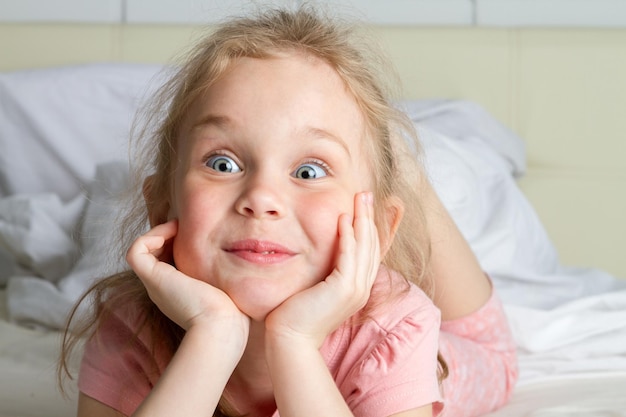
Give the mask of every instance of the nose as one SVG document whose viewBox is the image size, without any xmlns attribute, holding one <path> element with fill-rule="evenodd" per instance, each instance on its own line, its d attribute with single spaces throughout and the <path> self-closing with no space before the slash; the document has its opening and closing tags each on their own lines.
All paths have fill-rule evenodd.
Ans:
<svg viewBox="0 0 626 417">
<path fill-rule="evenodd" d="M 267 177 L 255 176 L 247 181 L 241 194 L 236 202 L 236 209 L 238 213 L 245 216 L 260 219 L 277 219 L 283 217 L 285 210 L 284 188 L 282 188 L 278 182 Z"/>
</svg>

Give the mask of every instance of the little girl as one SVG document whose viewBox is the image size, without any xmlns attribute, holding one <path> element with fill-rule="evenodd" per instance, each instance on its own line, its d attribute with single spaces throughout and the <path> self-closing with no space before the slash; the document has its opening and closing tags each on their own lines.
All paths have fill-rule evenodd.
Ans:
<svg viewBox="0 0 626 417">
<path fill-rule="evenodd" d="M 502 309 L 477 261 L 420 170 L 406 139 L 414 135 L 410 122 L 394 108 L 366 53 L 372 45 L 359 49 L 342 26 L 305 8 L 293 12 L 276 10 L 252 19 L 231 20 L 198 44 L 188 60 L 164 88 L 143 133 L 147 139 L 143 200 L 127 217 L 123 234 L 132 240 L 125 258 L 132 269 L 101 281 L 90 291 L 96 306 L 93 317 L 66 344 L 66 356 L 79 337 L 89 335 L 79 376 L 78 416 L 352 416 L 478 416 L 505 403 L 516 380 L 515 351 Z M 145 233 L 146 220 L 153 227 Z"/>
</svg>

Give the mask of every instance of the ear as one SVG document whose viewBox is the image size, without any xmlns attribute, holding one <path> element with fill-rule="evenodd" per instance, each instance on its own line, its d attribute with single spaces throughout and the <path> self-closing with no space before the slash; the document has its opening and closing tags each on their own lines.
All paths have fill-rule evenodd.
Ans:
<svg viewBox="0 0 626 417">
<path fill-rule="evenodd" d="M 403 217 L 405 209 L 403 202 L 398 197 L 392 196 L 387 201 L 384 206 L 385 225 L 385 229 L 379 231 L 380 235 L 381 251 L 381 257 L 384 257 L 390 248 L 393 242 L 396 233 Z"/>
<path fill-rule="evenodd" d="M 153 184 L 155 183 L 153 174 L 144 180 L 143 187 L 143 193 L 144 199 L 148 213 L 148 217 L 151 227 L 164 223 L 168 220 L 168 215 L 170 208 L 169 200 L 163 196 L 167 195 L 166 190 L 160 190 Z"/>
</svg>

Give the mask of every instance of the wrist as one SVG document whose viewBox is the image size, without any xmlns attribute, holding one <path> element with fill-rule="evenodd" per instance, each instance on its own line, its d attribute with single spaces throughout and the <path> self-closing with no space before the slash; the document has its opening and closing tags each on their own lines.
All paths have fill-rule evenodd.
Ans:
<svg viewBox="0 0 626 417">
<path fill-rule="evenodd" d="M 216 345 L 215 348 L 223 350 L 228 355 L 234 355 L 238 361 L 244 351 L 248 341 L 249 331 L 249 323 L 245 317 L 240 318 L 236 317 L 231 317 L 227 318 L 215 318 L 195 320 L 186 331 L 185 338 L 191 338 L 205 345 Z"/>
<path fill-rule="evenodd" d="M 279 357 L 287 355 L 291 357 L 305 355 L 312 352 L 318 352 L 322 342 L 318 342 L 316 338 L 290 331 L 277 331 L 277 329 L 270 330 L 266 329 L 265 338 L 265 347 L 266 355 L 270 356 Z"/>
<path fill-rule="evenodd" d="M 285 320 L 281 315 L 277 315 L 275 310 L 267 316 L 264 323 L 265 327 L 265 342 L 266 348 L 296 349 L 300 348 L 304 349 L 311 348 L 318 350 L 327 336 L 326 329 L 314 329 L 315 326 L 301 326 L 309 331 L 304 331 L 294 328 L 289 321 Z"/>
</svg>

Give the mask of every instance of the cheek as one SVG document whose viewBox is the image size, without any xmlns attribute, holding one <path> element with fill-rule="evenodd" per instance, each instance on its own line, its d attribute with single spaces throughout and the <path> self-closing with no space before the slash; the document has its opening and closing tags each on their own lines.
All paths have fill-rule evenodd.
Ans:
<svg viewBox="0 0 626 417">
<path fill-rule="evenodd" d="M 307 235 L 313 246 L 320 266 L 325 274 L 334 268 L 335 264 L 339 238 L 338 233 L 338 224 L 339 216 L 343 213 L 352 214 L 353 210 L 353 197 L 333 195 L 331 196 L 316 196 L 300 201 L 300 222 L 303 229 Z M 332 201 L 335 204 L 328 204 Z"/>
<path fill-rule="evenodd" d="M 206 253 L 209 252 L 206 246 L 214 236 L 216 224 L 218 224 L 219 208 L 216 204 L 215 199 L 210 193 L 192 192 L 186 192 L 182 191 L 178 196 L 175 207 L 172 211 L 172 217 L 178 219 L 178 231 L 173 241 L 173 255 L 176 266 L 183 272 L 199 277 L 201 261 L 206 261 Z"/>
<path fill-rule="evenodd" d="M 308 231 L 319 239 L 326 240 L 334 240 L 337 235 L 337 229 L 339 216 L 343 213 L 352 214 L 353 210 L 352 201 L 352 197 L 348 198 L 336 195 L 315 195 L 298 201 L 299 206 L 298 211 L 300 214 L 300 220 L 303 225 Z"/>
<path fill-rule="evenodd" d="M 173 216 L 178 219 L 183 228 L 188 228 L 192 231 L 197 228 L 205 227 L 212 222 L 214 216 L 216 216 L 220 208 L 224 205 L 223 198 L 220 198 L 221 193 L 208 187 L 197 184 L 197 181 L 188 180 L 180 183 L 179 187 L 174 199 L 174 206 L 172 212 Z"/>
</svg>

